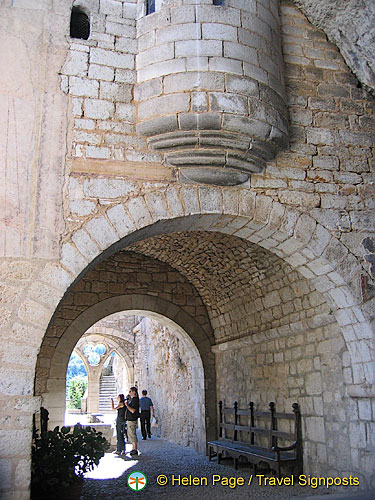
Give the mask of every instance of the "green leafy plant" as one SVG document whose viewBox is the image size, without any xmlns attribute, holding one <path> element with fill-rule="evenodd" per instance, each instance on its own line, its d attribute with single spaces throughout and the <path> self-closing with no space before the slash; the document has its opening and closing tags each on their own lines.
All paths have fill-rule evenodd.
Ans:
<svg viewBox="0 0 375 500">
<path fill-rule="evenodd" d="M 40 436 L 35 432 L 32 449 L 32 499 L 47 498 L 56 498 L 56 492 L 68 487 L 78 478 L 82 478 L 83 474 L 93 469 L 94 465 L 98 465 L 100 459 L 110 445 L 102 434 L 91 427 L 87 427 L 77 424 L 72 431 L 70 427 L 57 427 L 52 431 L 42 432 Z"/>
<path fill-rule="evenodd" d="M 81 408 L 81 400 L 87 388 L 88 383 L 86 378 L 78 376 L 70 379 L 68 387 L 68 394 L 69 406 L 70 408 L 79 409 Z"/>
</svg>

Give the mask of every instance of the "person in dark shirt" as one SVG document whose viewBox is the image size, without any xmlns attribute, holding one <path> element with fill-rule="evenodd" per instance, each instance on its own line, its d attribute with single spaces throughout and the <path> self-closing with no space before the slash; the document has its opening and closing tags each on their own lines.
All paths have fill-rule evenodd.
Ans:
<svg viewBox="0 0 375 500">
<path fill-rule="evenodd" d="M 137 427 L 137 423 L 139 416 L 139 401 L 138 392 L 136 387 L 131 387 L 129 391 L 130 400 L 125 400 L 124 405 L 125 403 L 126 411 L 125 418 L 127 422 L 128 437 L 130 442 L 132 443 L 132 450 L 130 451 L 130 455 L 138 455 L 137 444 L 138 442 L 136 432 Z"/>
<path fill-rule="evenodd" d="M 142 439 L 146 441 L 147 437 L 151 438 L 151 411 L 154 418 L 155 416 L 154 408 L 152 400 L 147 396 L 147 390 L 142 390 L 142 396 L 140 399 L 140 411 L 141 411 L 140 415 L 141 427 Z"/>
<path fill-rule="evenodd" d="M 118 404 L 115 408 L 113 398 L 111 398 L 112 408 L 113 410 L 117 410 L 116 428 L 117 440 L 116 450 L 114 453 L 118 455 L 125 454 L 125 441 L 124 436 L 125 414 L 126 410 L 125 403 L 125 399 L 124 394 L 120 394 L 117 396 Z"/>
</svg>

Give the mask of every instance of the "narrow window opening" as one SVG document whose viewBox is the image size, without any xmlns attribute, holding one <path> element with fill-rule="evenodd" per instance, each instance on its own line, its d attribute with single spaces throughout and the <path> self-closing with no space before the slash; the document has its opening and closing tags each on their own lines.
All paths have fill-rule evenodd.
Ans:
<svg viewBox="0 0 375 500">
<path fill-rule="evenodd" d="M 225 0 L 213 0 L 213 5 L 218 6 L 223 6 L 225 2 Z"/>
<path fill-rule="evenodd" d="M 87 40 L 90 34 L 90 24 L 88 16 L 77 7 L 73 7 L 71 15 L 70 26 L 70 37 L 75 38 Z"/>
<path fill-rule="evenodd" d="M 151 14 L 155 12 L 155 0 L 146 0 L 146 15 L 147 15 Z"/>
</svg>

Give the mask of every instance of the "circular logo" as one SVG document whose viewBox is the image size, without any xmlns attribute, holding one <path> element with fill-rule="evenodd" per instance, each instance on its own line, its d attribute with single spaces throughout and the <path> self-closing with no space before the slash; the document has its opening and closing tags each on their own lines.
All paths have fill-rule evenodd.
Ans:
<svg viewBox="0 0 375 500">
<path fill-rule="evenodd" d="M 133 472 L 128 476 L 127 481 L 129 488 L 135 491 L 139 491 L 145 488 L 145 487 L 147 483 L 147 479 L 145 475 L 141 472 Z"/>
</svg>

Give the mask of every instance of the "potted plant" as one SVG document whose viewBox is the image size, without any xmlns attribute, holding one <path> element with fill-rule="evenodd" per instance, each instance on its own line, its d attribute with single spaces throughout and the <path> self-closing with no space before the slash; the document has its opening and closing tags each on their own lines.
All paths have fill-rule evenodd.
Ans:
<svg viewBox="0 0 375 500">
<path fill-rule="evenodd" d="M 31 496 L 33 500 L 68 498 L 73 500 L 74 496 L 73 488 L 77 490 L 78 500 L 83 483 L 83 475 L 99 463 L 109 445 L 107 441 L 102 434 L 91 427 L 87 427 L 77 424 L 71 432 L 71 427 L 57 427 L 52 431 L 42 432 L 40 436 L 35 432 L 32 449 L 32 465 Z"/>
</svg>

